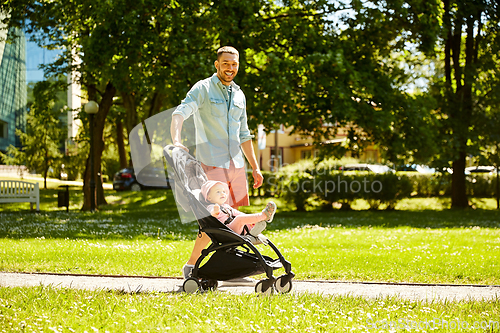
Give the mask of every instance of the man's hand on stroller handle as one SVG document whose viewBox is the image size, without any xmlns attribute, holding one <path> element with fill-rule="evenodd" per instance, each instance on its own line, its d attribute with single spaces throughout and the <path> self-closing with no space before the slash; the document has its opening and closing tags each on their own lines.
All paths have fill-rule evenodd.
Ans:
<svg viewBox="0 0 500 333">
<path fill-rule="evenodd" d="M 173 145 L 174 146 L 178 148 L 180 148 L 184 150 L 189 153 L 189 149 L 179 142 L 174 142 Z"/>
</svg>

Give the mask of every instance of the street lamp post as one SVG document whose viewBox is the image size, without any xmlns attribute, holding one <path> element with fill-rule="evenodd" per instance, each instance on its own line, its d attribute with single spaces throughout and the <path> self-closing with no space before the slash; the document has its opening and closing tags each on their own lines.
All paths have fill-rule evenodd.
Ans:
<svg viewBox="0 0 500 333">
<path fill-rule="evenodd" d="M 84 108 L 86 113 L 90 116 L 89 126 L 90 130 L 90 189 L 91 212 L 94 212 L 96 208 L 95 191 L 95 184 L 94 161 L 94 142 L 93 135 L 94 119 L 94 115 L 99 111 L 99 105 L 94 101 L 90 101 L 86 103 Z"/>
</svg>

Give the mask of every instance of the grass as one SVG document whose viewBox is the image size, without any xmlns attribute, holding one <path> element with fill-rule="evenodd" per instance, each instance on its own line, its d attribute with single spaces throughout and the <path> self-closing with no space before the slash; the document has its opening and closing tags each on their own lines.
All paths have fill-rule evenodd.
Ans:
<svg viewBox="0 0 500 333">
<path fill-rule="evenodd" d="M 293 294 L 258 297 L 254 295 L 233 295 L 217 292 L 192 295 L 172 293 L 133 293 L 63 289 L 42 286 L 21 288 L 0 287 L 0 332 L 170 332 L 264 332 L 425 331 L 448 332 L 467 326 L 482 331 L 496 332 L 500 330 L 500 299 L 485 301 L 447 301 L 443 302 L 411 301 L 394 298 L 365 299 L 347 296 L 326 296 L 315 294 Z M 447 209 L 447 199 L 411 199 L 400 203 L 397 211 L 372 211 L 294 212 L 278 199 L 278 213 L 266 232 L 291 262 L 298 279 L 324 279 L 347 280 L 500 284 L 500 219 L 492 200 L 476 200 L 476 209 L 457 211 Z M 41 190 L 42 213 L 34 214 L 26 203 L 0 205 L 0 271 L 57 272 L 107 274 L 179 276 L 181 267 L 190 253 L 197 230 L 196 224 L 181 224 L 171 191 L 117 192 L 106 191 L 108 204 L 94 214 L 80 211 L 83 197 L 80 190 L 72 189 L 70 213 L 57 206 L 57 189 Z M 248 212 L 262 210 L 267 200 L 256 199 L 252 207 L 244 208 Z M 356 202 L 354 208 L 363 209 L 364 202 Z M 260 247 L 265 254 L 269 249 Z"/>
<path fill-rule="evenodd" d="M 467 327 L 481 331 L 497 332 L 500 328 L 500 300 L 485 301 L 435 302 L 409 301 L 394 298 L 365 299 L 345 296 L 323 296 L 316 294 L 292 294 L 261 297 L 254 295 L 237 296 L 216 292 L 209 292 L 201 295 L 160 293 L 133 294 L 101 290 L 90 291 L 39 287 L 25 288 L 0 288 L 0 332 L 24 331 L 29 332 L 215 332 L 332 332 L 357 331 L 368 332 L 378 331 L 425 331 L 448 332 Z"/>
<path fill-rule="evenodd" d="M 283 202 L 278 202 L 279 212 L 266 232 L 292 264 L 297 279 L 325 279 L 329 280 L 476 284 L 500 284 L 500 220 L 497 210 L 478 209 L 462 211 L 446 210 L 422 210 L 421 206 L 430 207 L 432 200 L 417 199 L 413 209 L 398 211 L 305 212 L 301 213 L 286 210 Z M 190 253 L 197 230 L 196 223 L 182 224 L 179 220 L 177 211 L 171 191 L 144 191 L 139 193 L 125 192 L 107 192 L 109 204 L 95 214 L 73 210 L 68 213 L 56 208 L 57 190 L 42 191 L 43 213 L 37 214 L 24 210 L 0 213 L 0 271 L 15 271 L 163 276 L 180 276 L 180 269 Z M 261 210 L 267 200 L 255 200 L 255 205 L 246 209 L 250 211 Z M 71 197 L 75 207 L 82 196 L 78 191 L 72 191 Z M 261 247 L 262 253 L 271 254 L 269 248 Z"/>
</svg>

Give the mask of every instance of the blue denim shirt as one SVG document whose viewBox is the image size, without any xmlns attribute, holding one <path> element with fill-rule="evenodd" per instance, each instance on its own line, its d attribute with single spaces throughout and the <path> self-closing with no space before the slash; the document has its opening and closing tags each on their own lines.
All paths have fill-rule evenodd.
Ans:
<svg viewBox="0 0 500 333">
<path fill-rule="evenodd" d="M 247 122 L 246 103 L 245 95 L 237 84 L 231 82 L 232 93 L 230 99 L 227 91 L 227 87 L 221 83 L 217 75 L 213 74 L 212 76 L 196 83 L 187 94 L 185 98 L 172 114 L 182 115 L 185 120 L 193 115 L 196 132 L 196 158 L 208 166 L 228 168 L 232 159 L 237 168 L 244 167 L 244 159 L 240 144 L 253 138 L 249 130 Z"/>
</svg>

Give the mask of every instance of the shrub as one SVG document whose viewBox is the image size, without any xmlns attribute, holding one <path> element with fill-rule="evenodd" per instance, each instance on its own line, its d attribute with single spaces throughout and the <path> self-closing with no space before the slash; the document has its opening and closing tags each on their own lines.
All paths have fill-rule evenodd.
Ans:
<svg viewBox="0 0 500 333">
<path fill-rule="evenodd" d="M 265 171 L 261 171 L 264 178 L 264 181 L 261 187 L 257 189 L 253 189 L 253 176 L 251 171 L 247 172 L 247 176 L 249 187 L 249 195 L 255 197 L 260 197 L 281 196 L 281 180 L 279 174 L 278 176 L 273 172 Z"/>
<path fill-rule="evenodd" d="M 387 209 L 392 210 L 399 200 L 410 197 L 413 190 L 412 184 L 409 178 L 406 176 L 389 173 L 385 174 L 370 174 L 366 176 L 371 184 L 377 184 L 377 188 L 374 188 L 370 191 L 363 193 L 363 199 L 367 200 L 370 206 L 370 209 L 378 209 L 381 205 L 385 205 Z M 379 187 L 381 191 L 377 191 Z"/>
<path fill-rule="evenodd" d="M 451 175 L 449 174 L 433 173 L 435 174 L 426 174 L 407 172 L 409 173 L 397 173 L 406 177 L 410 180 L 413 190 L 412 196 L 425 197 L 442 196 L 451 194 Z"/>
<path fill-rule="evenodd" d="M 288 202 L 295 205 L 297 210 L 302 211 L 319 207 L 326 209 L 332 209 L 333 203 L 340 203 L 343 209 L 349 209 L 354 200 L 363 199 L 367 201 L 371 209 L 393 209 L 399 200 L 412 196 L 427 197 L 447 196 L 451 195 L 451 175 L 446 173 L 423 174 L 410 172 L 379 174 L 364 172 L 341 172 L 338 168 L 346 162 L 335 160 L 328 160 L 315 164 L 313 160 L 305 160 L 282 168 L 278 174 L 271 172 L 263 172 L 264 178 L 264 185 L 258 190 L 250 189 L 250 196 L 269 196 L 282 197 Z M 480 175 L 467 176 L 467 194 L 472 197 L 493 197 L 496 193 L 496 175 Z M 248 179 L 252 179 L 251 172 Z"/>
<path fill-rule="evenodd" d="M 332 203 L 341 203 L 343 209 L 349 209 L 352 203 L 356 199 L 364 199 L 368 201 L 372 209 L 378 209 L 381 205 L 385 205 L 387 209 L 393 209 L 397 202 L 402 199 L 410 196 L 412 189 L 410 180 L 406 177 L 393 174 L 380 174 L 330 171 L 324 174 L 320 169 L 313 172 L 308 172 L 298 171 L 289 175 L 283 183 L 283 194 L 286 201 L 294 203 L 298 210 L 305 210 L 307 206 L 315 206 L 332 207 Z"/>
<path fill-rule="evenodd" d="M 466 177 L 467 181 L 467 195 L 473 197 L 494 197 L 496 194 L 496 175 L 480 174 L 476 174 L 472 175 L 469 175 Z"/>
<path fill-rule="evenodd" d="M 306 204 L 309 198 L 311 198 L 314 194 L 312 186 L 312 182 L 314 178 L 310 173 L 297 171 L 286 178 L 283 178 L 282 184 L 283 184 L 282 190 L 282 194 L 286 201 L 295 204 L 296 210 L 301 211 L 306 211 Z"/>
</svg>

